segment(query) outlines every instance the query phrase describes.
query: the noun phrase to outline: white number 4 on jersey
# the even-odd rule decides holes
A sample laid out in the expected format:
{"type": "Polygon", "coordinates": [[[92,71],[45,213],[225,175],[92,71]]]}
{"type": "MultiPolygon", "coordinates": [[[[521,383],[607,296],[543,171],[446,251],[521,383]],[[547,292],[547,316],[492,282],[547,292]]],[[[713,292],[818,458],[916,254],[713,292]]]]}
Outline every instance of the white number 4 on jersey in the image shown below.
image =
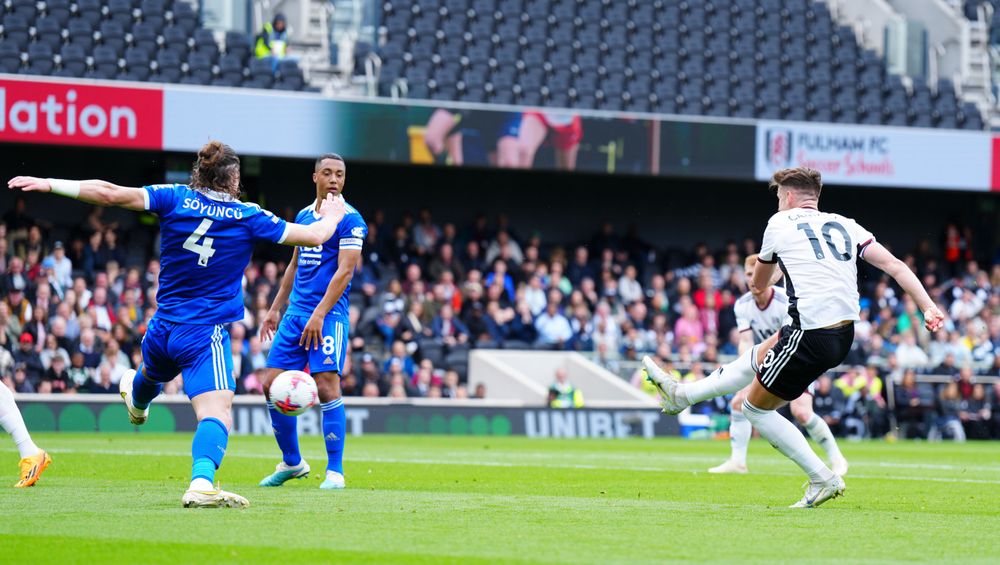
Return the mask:
{"type": "Polygon", "coordinates": [[[214,255],[216,251],[212,246],[214,238],[204,236],[213,224],[213,220],[203,219],[201,223],[187,239],[183,245],[183,248],[199,255],[198,265],[203,267],[208,265],[208,260],[214,255]],[[197,241],[204,237],[204,243],[200,245],[197,241]]]}

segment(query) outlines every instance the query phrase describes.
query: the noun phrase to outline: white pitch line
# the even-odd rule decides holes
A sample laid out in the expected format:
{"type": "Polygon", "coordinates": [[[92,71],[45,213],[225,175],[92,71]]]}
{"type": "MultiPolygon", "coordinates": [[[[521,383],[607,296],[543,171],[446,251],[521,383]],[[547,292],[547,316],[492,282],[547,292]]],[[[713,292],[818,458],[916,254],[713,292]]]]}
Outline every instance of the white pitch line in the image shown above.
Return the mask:
{"type": "MultiPolygon", "coordinates": [[[[693,471],[687,468],[642,466],[608,466],[584,464],[556,463],[520,463],[497,461],[470,461],[418,458],[394,458],[355,456],[347,460],[354,462],[381,463],[386,464],[414,464],[452,466],[477,466],[511,468],[529,468],[534,467],[559,469],[653,472],[692,472],[692,474],[708,474],[700,471],[693,471]]],[[[858,479],[975,484],[993,484],[1000,485],[1000,480],[912,476],[890,476],[859,474],[852,473],[847,479],[858,479]]],[[[190,452],[178,452],[129,450],[55,448],[48,451],[52,453],[166,457],[190,457],[190,452]]],[[[277,459],[276,455],[259,453],[227,453],[227,457],[249,459],[277,459]]],[[[760,476],[786,476],[799,477],[802,473],[782,472],[763,472],[754,474],[760,476]]],[[[2,448],[0,451],[15,451],[10,448],[2,448]]]]}

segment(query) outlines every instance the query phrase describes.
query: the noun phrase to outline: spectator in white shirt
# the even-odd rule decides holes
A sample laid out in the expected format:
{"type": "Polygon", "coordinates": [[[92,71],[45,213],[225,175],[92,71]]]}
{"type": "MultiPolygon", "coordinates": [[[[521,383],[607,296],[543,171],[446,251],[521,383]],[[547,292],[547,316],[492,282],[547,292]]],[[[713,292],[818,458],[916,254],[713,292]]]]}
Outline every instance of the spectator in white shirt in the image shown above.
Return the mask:
{"type": "Polygon", "coordinates": [[[630,304],[634,302],[642,300],[644,296],[642,287],[636,278],[637,272],[635,266],[630,264],[625,269],[623,275],[619,278],[618,285],[618,289],[619,295],[623,304],[630,304]]]}
{"type": "Polygon", "coordinates": [[[895,353],[897,359],[900,366],[904,368],[918,368],[926,366],[929,362],[929,358],[922,348],[917,345],[915,334],[911,331],[902,336],[902,340],[895,353]]]}
{"type": "Polygon", "coordinates": [[[556,349],[561,349],[572,336],[572,329],[567,318],[559,312],[559,308],[562,295],[557,289],[549,292],[549,300],[545,310],[535,319],[535,326],[538,333],[537,345],[547,348],[556,349]]]}

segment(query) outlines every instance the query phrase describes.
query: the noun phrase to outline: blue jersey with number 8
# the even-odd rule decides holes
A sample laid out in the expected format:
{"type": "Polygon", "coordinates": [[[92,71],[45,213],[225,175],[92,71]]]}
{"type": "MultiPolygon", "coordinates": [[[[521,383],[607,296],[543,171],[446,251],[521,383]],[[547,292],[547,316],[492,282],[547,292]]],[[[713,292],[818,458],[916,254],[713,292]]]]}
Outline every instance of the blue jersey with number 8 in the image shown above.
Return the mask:
{"type": "Polygon", "coordinates": [[[282,243],[287,235],[287,223],[255,204],[241,202],[219,192],[193,190],[184,184],[144,186],[145,208],[159,216],[161,229],[161,267],[157,297],[157,316],[178,323],[206,325],[229,323],[243,318],[242,276],[252,256],[254,245],[259,240],[282,243]]]}

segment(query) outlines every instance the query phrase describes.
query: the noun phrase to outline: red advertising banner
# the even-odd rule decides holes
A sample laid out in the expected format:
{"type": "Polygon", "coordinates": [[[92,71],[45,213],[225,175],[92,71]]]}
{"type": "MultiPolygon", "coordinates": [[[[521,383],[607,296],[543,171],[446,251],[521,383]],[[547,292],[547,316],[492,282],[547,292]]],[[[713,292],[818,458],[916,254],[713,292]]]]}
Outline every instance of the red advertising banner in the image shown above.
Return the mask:
{"type": "Polygon", "coordinates": [[[163,90],[156,88],[125,88],[51,82],[12,80],[0,79],[0,142],[34,143],[144,149],[163,149],[163,90]]]}
{"type": "Polygon", "coordinates": [[[992,156],[991,179],[991,191],[1000,191],[1000,137],[992,137],[992,156]]]}

